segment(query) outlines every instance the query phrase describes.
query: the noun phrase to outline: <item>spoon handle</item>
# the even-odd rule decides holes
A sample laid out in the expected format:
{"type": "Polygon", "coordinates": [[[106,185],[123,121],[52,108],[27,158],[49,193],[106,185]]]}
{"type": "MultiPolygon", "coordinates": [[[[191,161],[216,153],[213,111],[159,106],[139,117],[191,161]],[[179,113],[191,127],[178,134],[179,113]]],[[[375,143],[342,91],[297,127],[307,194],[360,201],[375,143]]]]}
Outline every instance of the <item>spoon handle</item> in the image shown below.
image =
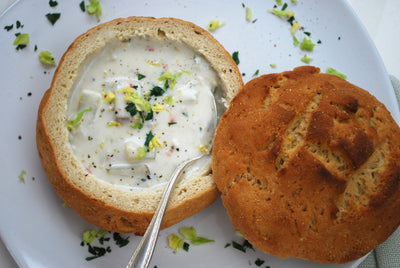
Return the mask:
{"type": "Polygon", "coordinates": [[[174,171],[169,181],[158,206],[156,211],[143,237],[134,253],[129,262],[126,268],[147,268],[149,264],[154,251],[162,221],[167,207],[170,195],[175,186],[176,183],[181,174],[186,167],[203,156],[203,155],[186,161],[180,164],[174,171]]]}

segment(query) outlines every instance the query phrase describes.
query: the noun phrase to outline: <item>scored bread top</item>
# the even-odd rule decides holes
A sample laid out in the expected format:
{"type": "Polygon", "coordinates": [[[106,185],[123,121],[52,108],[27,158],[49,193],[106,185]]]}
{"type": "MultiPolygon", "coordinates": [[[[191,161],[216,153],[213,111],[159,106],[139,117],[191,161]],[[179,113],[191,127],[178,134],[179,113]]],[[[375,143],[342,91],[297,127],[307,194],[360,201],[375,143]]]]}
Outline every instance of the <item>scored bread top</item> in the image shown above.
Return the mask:
{"type": "Polygon", "coordinates": [[[246,239],[257,248],[271,254],[285,258],[290,256],[325,263],[343,263],[362,257],[389,237],[400,224],[400,130],[383,104],[366,91],[336,76],[320,73],[317,67],[300,67],[284,73],[265,75],[248,82],[233,100],[220,122],[214,142],[212,167],[214,179],[222,195],[223,202],[234,226],[242,231],[246,239]]]}
{"type": "MultiPolygon", "coordinates": [[[[69,97],[75,81],[79,76],[81,67],[87,58],[100,51],[108,44],[116,40],[125,41],[132,37],[143,37],[156,40],[174,41],[185,44],[203,56],[215,71],[219,79],[219,84],[225,98],[228,103],[243,84],[239,70],[229,53],[205,30],[189,22],[171,18],[130,17],[123,19],[117,19],[100,25],[79,36],[70,46],[62,58],[57,68],[50,88],[43,98],[39,109],[37,127],[37,145],[42,164],[55,190],[64,201],[88,221],[104,229],[119,232],[134,232],[138,234],[144,233],[157,205],[163,189],[159,187],[151,191],[126,191],[99,180],[85,170],[74,155],[68,140],[68,133],[66,121],[66,114],[69,97]]],[[[163,227],[169,226],[193,214],[211,204],[219,195],[209,171],[180,182],[171,197],[170,206],[163,223],[163,227]]]]}

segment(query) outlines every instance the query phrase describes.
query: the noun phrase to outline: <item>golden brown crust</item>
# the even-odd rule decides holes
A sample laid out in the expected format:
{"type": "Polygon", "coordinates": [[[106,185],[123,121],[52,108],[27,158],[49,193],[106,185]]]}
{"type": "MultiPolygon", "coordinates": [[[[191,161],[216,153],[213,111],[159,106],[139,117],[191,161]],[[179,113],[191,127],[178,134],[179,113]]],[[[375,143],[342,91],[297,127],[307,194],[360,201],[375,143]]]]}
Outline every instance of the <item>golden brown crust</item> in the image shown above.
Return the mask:
{"type": "Polygon", "coordinates": [[[295,257],[323,263],[343,263],[362,257],[389,237],[400,224],[400,130],[383,104],[367,92],[333,75],[319,73],[319,69],[312,67],[299,67],[293,71],[262,76],[247,83],[230,104],[230,108],[223,116],[218,127],[213,150],[213,176],[232,222],[256,248],[282,258],[295,257]]]}
{"type": "MultiPolygon", "coordinates": [[[[103,229],[122,233],[133,232],[140,235],[144,233],[154,213],[162,192],[162,188],[144,193],[129,192],[99,181],[92,175],[87,173],[74,156],[68,141],[68,133],[65,122],[65,117],[68,99],[73,83],[79,74],[79,68],[86,58],[100,49],[108,42],[114,39],[125,40],[133,36],[144,36],[161,40],[172,40],[185,43],[201,53],[216,71],[220,79],[228,102],[243,84],[239,71],[231,56],[208,32],[191,23],[176,19],[168,18],[159,19],[143,17],[131,17],[107,22],[92,29],[77,38],[70,46],[60,61],[54,76],[51,87],[45,94],[41,102],[38,114],[37,127],[37,147],[43,167],[54,189],[61,198],[83,218],[103,229]]],[[[193,179],[180,182],[172,195],[169,206],[164,217],[162,228],[172,225],[196,213],[214,202],[219,195],[218,191],[210,174],[206,174],[193,179]]]]}

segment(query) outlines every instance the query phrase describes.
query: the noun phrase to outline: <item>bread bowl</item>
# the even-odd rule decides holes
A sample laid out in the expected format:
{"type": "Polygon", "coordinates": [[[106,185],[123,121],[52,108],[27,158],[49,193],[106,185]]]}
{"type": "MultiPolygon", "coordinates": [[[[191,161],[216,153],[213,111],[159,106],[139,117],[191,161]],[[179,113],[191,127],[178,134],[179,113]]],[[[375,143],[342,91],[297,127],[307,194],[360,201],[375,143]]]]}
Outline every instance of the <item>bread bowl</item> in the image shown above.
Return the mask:
{"type": "Polygon", "coordinates": [[[323,263],[344,263],[362,257],[388,238],[400,224],[400,129],[384,105],[366,91],[336,76],[320,73],[319,68],[304,66],[283,73],[260,76],[247,83],[232,101],[228,110],[220,120],[214,142],[212,166],[214,179],[222,195],[222,199],[233,224],[255,248],[282,258],[295,257],[323,263]]]}
{"type": "MultiPolygon", "coordinates": [[[[77,38],[64,54],[55,72],[50,88],[43,97],[38,112],[36,136],[38,150],[42,165],[54,189],[60,197],[84,219],[103,229],[122,233],[133,232],[140,235],[144,233],[153,215],[169,173],[176,163],[192,155],[183,153],[189,149],[187,144],[174,141],[182,146],[179,153],[176,144],[170,145],[162,133],[152,133],[157,138],[153,147],[149,146],[148,133],[140,130],[147,128],[151,130],[165,119],[154,119],[169,111],[169,120],[174,107],[191,107],[190,100],[207,106],[196,108],[196,114],[202,109],[207,111],[207,117],[198,128],[205,128],[214,111],[210,100],[200,101],[203,91],[212,96],[212,91],[218,88],[216,93],[219,113],[224,109],[224,103],[229,102],[243,84],[238,68],[229,53],[205,30],[189,22],[171,18],[129,17],[104,23],[91,29],[77,38]],[[169,167],[165,173],[154,174],[143,161],[151,162],[167,153],[180,155],[173,162],[165,161],[152,167],[169,167]],[[203,73],[197,73],[200,65],[211,76],[202,77],[203,73]],[[137,96],[146,103],[145,108],[134,101],[137,96]],[[193,54],[188,58],[181,58],[182,50],[193,54]],[[165,95],[176,99],[175,103],[165,101],[165,95]],[[118,155],[121,163],[108,161],[118,155]],[[133,58],[128,54],[137,49],[141,49],[133,58]],[[201,86],[193,90],[188,84],[201,86]],[[129,102],[134,111],[127,109],[129,102]],[[135,175],[129,176],[137,166],[135,175]],[[160,92],[150,92],[157,87],[160,92]],[[130,144],[126,143],[128,135],[130,144]],[[132,163],[127,169],[123,167],[132,163]],[[97,130],[100,123],[102,128],[97,130]]],[[[172,225],[192,215],[211,204],[220,195],[212,179],[209,159],[184,178],[172,194],[169,207],[165,215],[162,228],[172,225]]],[[[191,139],[193,124],[186,125],[186,129],[179,129],[180,122],[168,121],[168,126],[163,128],[167,131],[177,126],[176,136],[182,131],[191,139]]],[[[211,142],[212,126],[207,133],[201,135],[206,146],[211,142]]],[[[197,149],[203,145],[192,141],[197,149]]]]}

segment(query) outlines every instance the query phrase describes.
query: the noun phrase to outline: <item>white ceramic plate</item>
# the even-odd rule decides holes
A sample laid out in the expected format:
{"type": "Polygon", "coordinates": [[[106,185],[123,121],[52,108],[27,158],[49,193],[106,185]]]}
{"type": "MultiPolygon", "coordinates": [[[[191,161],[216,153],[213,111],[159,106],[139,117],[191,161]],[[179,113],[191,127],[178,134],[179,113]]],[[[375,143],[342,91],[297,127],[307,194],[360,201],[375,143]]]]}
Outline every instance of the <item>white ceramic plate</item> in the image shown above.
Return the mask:
{"type": "MultiPolygon", "coordinates": [[[[40,164],[35,145],[35,127],[37,110],[41,97],[50,84],[55,69],[43,67],[37,58],[40,50],[50,50],[57,61],[75,38],[91,27],[114,18],[132,16],[177,17],[206,27],[212,19],[226,23],[212,34],[231,52],[239,51],[240,67],[245,82],[251,79],[256,70],[261,74],[289,70],[304,64],[299,60],[305,54],[313,58],[312,64],[325,71],[327,67],[333,67],[348,75],[348,80],[368,90],[388,107],[396,121],[400,122],[399,110],[384,66],[371,40],[346,1],[300,0],[295,5],[288,1],[288,10],[296,11],[295,17],[311,35],[313,42],[321,41],[310,54],[293,45],[289,23],[267,12],[275,4],[275,0],[251,1],[215,1],[211,0],[193,1],[174,0],[168,1],[102,1],[103,13],[100,20],[81,11],[79,7],[81,0],[69,1],[58,1],[58,6],[50,7],[47,1],[26,0],[18,2],[0,16],[0,36],[1,44],[0,63],[1,99],[0,112],[1,124],[0,161],[2,168],[0,184],[0,234],[10,252],[21,267],[125,267],[140,238],[129,234],[130,243],[121,249],[112,241],[107,243],[113,250],[105,256],[88,262],[84,258],[90,256],[86,247],[80,246],[82,232],[95,227],[82,220],[72,209],[62,207],[62,201],[53,191],[40,164]],[[30,33],[30,44],[18,52],[12,44],[17,32],[30,33]],[[48,13],[62,13],[60,18],[53,27],[44,16],[48,13]],[[252,9],[254,23],[246,21],[243,3],[252,9]],[[25,184],[17,177],[22,170],[26,170],[25,184]],[[15,29],[16,20],[22,21],[23,28],[15,29]],[[3,27],[14,23],[14,29],[8,32],[3,27]],[[275,69],[269,66],[276,62],[275,69]],[[34,51],[35,44],[39,50],[34,51]]],[[[261,267],[319,267],[323,265],[295,259],[284,260],[256,251],[249,250],[245,253],[224,245],[233,241],[242,242],[242,238],[237,236],[219,199],[213,205],[190,218],[161,232],[158,244],[150,267],[241,267],[254,266],[257,259],[266,261],[261,267]],[[197,246],[191,246],[189,252],[182,251],[175,253],[168,247],[167,236],[172,233],[177,233],[179,227],[195,226],[200,236],[216,239],[214,243],[197,246]]],[[[360,261],[328,267],[356,267],[360,261]]],[[[296,36],[301,40],[305,35],[299,31],[296,36]]]]}

